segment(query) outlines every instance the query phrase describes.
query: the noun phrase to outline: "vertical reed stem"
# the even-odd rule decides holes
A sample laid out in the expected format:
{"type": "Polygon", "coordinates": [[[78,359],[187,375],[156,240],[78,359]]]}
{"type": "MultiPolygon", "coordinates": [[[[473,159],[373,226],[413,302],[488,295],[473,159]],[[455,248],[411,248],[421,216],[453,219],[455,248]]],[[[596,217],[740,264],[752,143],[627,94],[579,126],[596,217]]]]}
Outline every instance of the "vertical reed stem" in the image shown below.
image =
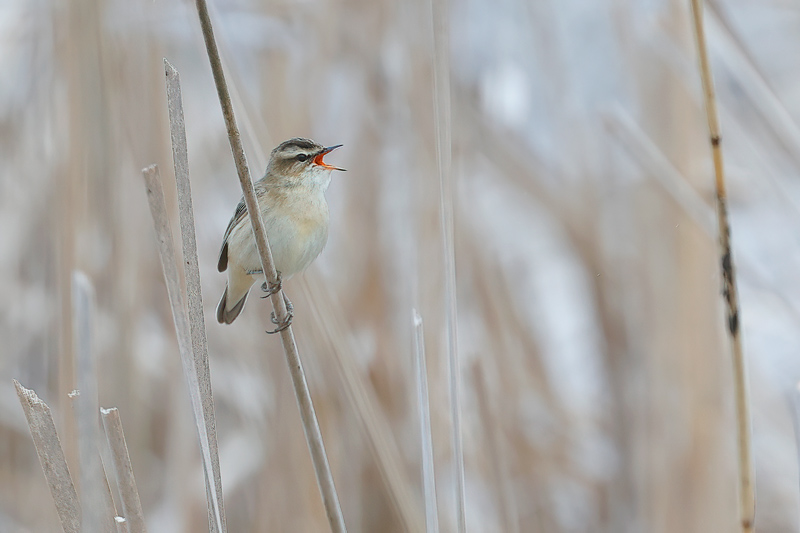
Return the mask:
{"type": "Polygon", "coordinates": [[[702,84],[715,172],[716,202],[719,231],[719,244],[723,285],[723,296],[726,304],[727,318],[727,328],[731,341],[737,425],[739,480],[740,519],[742,532],[752,532],[754,528],[755,511],[754,472],[752,459],[749,405],[745,364],[741,341],[739,307],[734,264],[732,255],[720,131],[713,80],[709,64],[703,22],[703,11],[702,0],[691,0],[692,9],[702,84]]]}
{"type": "MultiPolygon", "coordinates": [[[[252,227],[264,274],[268,282],[275,285],[278,280],[271,251],[258,204],[252,179],[243,148],[213,31],[206,0],[195,0],[206,47],[214,78],[242,191],[252,227]]],[[[281,331],[281,338],[299,409],[302,423],[323,502],[332,531],[338,533],[346,531],[344,520],[310,393],[303,369],[293,331],[291,326],[281,331]]],[[[270,296],[277,321],[282,322],[288,317],[282,290],[270,296]]]]}

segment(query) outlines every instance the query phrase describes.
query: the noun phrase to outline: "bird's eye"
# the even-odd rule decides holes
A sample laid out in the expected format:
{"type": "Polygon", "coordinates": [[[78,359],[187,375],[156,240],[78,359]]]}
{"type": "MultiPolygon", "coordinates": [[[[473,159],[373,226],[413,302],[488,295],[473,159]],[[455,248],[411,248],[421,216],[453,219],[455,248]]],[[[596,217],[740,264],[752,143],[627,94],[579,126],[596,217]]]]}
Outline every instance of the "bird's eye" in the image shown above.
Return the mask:
{"type": "Polygon", "coordinates": [[[296,160],[301,161],[305,161],[308,159],[308,155],[304,154],[300,154],[296,156],[296,160]]]}

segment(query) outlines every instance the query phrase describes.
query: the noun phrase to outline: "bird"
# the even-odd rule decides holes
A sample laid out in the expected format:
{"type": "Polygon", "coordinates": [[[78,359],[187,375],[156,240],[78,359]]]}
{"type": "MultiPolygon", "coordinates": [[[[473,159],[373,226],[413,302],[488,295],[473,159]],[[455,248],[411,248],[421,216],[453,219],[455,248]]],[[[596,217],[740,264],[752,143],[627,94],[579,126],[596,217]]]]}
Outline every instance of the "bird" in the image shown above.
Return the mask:
{"type": "MultiPolygon", "coordinates": [[[[253,185],[278,276],[277,286],[268,286],[265,280],[262,289],[270,295],[280,289],[281,282],[306,269],[322,251],[328,239],[329,209],[325,195],[330,183],[332,171],[345,169],[327,164],[322,157],[343,145],[325,147],[310,139],[296,137],[283,142],[273,149],[264,176],[253,185]]],[[[218,260],[218,272],[227,272],[227,284],[216,310],[216,318],[220,324],[231,324],[241,313],[252,285],[264,276],[244,198],[241,198],[224,234],[218,260]]],[[[291,319],[291,304],[289,304],[290,316],[275,332],[285,329],[291,319]]]]}

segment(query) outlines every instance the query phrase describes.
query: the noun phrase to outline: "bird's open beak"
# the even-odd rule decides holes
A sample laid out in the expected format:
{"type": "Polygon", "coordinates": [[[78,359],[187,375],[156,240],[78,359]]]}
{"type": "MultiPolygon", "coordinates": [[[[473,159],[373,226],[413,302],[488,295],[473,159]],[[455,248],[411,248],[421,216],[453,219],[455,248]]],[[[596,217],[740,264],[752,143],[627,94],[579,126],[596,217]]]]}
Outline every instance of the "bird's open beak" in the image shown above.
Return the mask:
{"type": "Polygon", "coordinates": [[[346,169],[341,168],[330,165],[324,162],[323,157],[327,154],[336,149],[342,146],[341,144],[325,148],[318,153],[313,160],[314,164],[321,166],[326,169],[333,170],[345,171],[346,169]]]}

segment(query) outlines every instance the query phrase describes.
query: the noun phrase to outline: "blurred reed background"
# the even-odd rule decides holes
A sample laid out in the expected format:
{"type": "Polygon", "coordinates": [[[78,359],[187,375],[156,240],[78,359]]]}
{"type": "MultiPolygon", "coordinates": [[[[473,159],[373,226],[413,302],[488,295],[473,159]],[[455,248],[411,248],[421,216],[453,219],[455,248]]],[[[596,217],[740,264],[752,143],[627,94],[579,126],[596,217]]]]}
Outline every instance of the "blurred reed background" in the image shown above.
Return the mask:
{"type": "MultiPolygon", "coordinates": [[[[476,532],[723,532],[737,529],[735,440],[731,367],[724,326],[713,207],[713,177],[687,0],[449,1],[455,233],[468,531],[476,532]]],[[[73,474],[77,460],[74,421],[67,395],[75,386],[70,287],[71,270],[82,269],[96,286],[96,338],[100,406],[119,408],[150,532],[203,532],[207,521],[198,447],[140,170],[154,161],[162,167],[170,208],[176,209],[161,57],[167,57],[181,72],[228,525],[230,532],[325,531],[327,527],[278,339],[264,335],[270,305],[254,297],[234,326],[219,326],[212,313],[226,281],[215,269],[220,240],[240,193],[193,2],[5,0],[0,6],[0,456],[0,532],[58,531],[58,521],[11,379],[33,389],[52,407],[73,474]]],[[[308,136],[324,144],[345,144],[329,159],[349,172],[335,175],[328,194],[332,220],[329,244],[313,267],[284,286],[296,307],[295,328],[349,531],[394,532],[422,522],[421,450],[415,385],[413,307],[424,318],[441,529],[453,532],[456,520],[447,377],[444,264],[435,145],[431,8],[428,2],[212,1],[212,14],[253,175],[262,174],[270,148],[290,136],[308,136]]],[[[707,4],[706,23],[720,106],[752,403],[759,533],[798,531],[800,511],[792,400],[800,373],[800,239],[800,86],[800,7],[784,0],[715,0],[707,4]]]]}

